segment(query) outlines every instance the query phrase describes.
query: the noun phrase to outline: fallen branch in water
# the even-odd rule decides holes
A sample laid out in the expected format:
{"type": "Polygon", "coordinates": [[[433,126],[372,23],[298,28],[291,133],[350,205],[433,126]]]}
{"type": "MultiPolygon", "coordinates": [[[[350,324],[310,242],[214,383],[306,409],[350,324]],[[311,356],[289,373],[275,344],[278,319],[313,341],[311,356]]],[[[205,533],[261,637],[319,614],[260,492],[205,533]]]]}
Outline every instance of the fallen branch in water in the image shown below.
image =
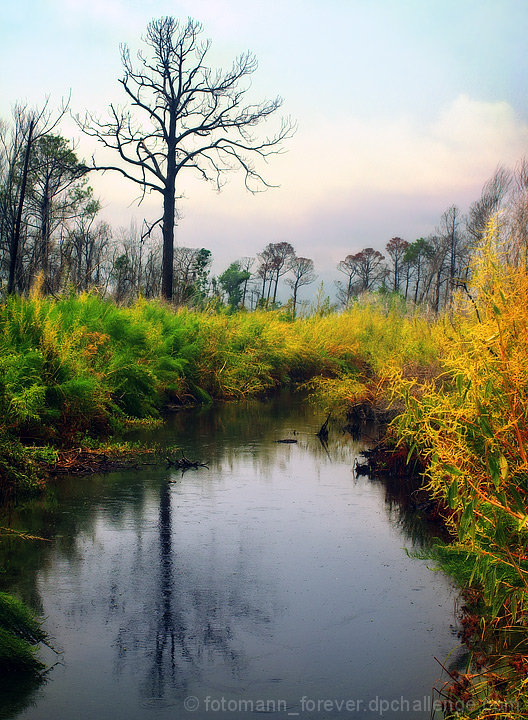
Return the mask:
{"type": "Polygon", "coordinates": [[[356,478],[360,476],[369,476],[371,472],[370,464],[368,462],[364,463],[360,463],[356,457],[354,461],[354,465],[353,469],[354,475],[356,478]]]}
{"type": "Polygon", "coordinates": [[[41,536],[36,536],[4,526],[0,526],[0,538],[2,535],[15,537],[26,540],[37,540],[47,542],[51,542],[50,538],[39,537],[41,536]]]}
{"type": "Polygon", "coordinates": [[[168,463],[167,467],[173,467],[184,470],[186,469],[203,467],[208,468],[208,465],[197,461],[192,461],[185,457],[185,456],[182,450],[182,457],[176,460],[166,457],[167,463],[168,463]]]}
{"type": "Polygon", "coordinates": [[[320,440],[324,441],[328,439],[328,424],[331,416],[330,412],[325,421],[321,427],[316,435],[320,438],[320,440]]]}
{"type": "Polygon", "coordinates": [[[151,464],[155,461],[157,454],[159,462],[159,450],[150,448],[141,448],[117,445],[99,449],[79,448],[59,451],[56,461],[50,468],[51,474],[87,474],[117,470],[151,464]]]}

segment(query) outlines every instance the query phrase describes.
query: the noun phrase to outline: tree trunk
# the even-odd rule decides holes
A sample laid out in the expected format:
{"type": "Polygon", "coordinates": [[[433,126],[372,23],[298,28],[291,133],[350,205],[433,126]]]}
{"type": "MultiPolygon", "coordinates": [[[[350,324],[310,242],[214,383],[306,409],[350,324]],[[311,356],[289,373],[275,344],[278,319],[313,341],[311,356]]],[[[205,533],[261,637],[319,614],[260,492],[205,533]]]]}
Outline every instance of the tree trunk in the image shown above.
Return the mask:
{"type": "Polygon", "coordinates": [[[270,300],[273,278],[270,278],[268,282],[268,286],[266,302],[268,306],[270,300]]]}
{"type": "Polygon", "coordinates": [[[261,297],[262,301],[264,301],[265,291],[266,282],[267,278],[267,274],[265,271],[263,274],[263,281],[262,286],[261,297]]]}
{"type": "Polygon", "coordinates": [[[21,180],[19,200],[14,231],[11,238],[8,286],[7,290],[8,294],[13,294],[15,286],[15,278],[20,242],[20,236],[23,206],[25,198],[28,172],[29,161],[33,137],[32,138],[35,125],[35,121],[31,119],[29,124],[28,135],[21,180]]]}
{"type": "Polygon", "coordinates": [[[163,196],[163,225],[162,229],[163,239],[162,270],[162,286],[161,290],[162,296],[165,300],[169,301],[173,300],[174,250],[175,203],[175,184],[177,172],[176,163],[176,147],[174,139],[176,130],[175,125],[175,119],[173,114],[171,114],[169,132],[170,140],[168,144],[167,155],[167,163],[166,178],[163,196]]]}
{"type": "Polygon", "coordinates": [[[279,272],[277,269],[277,272],[275,280],[273,298],[273,305],[275,305],[276,301],[277,290],[278,286],[279,278],[279,272]]]}
{"type": "Polygon", "coordinates": [[[417,264],[417,268],[416,283],[414,297],[414,302],[416,305],[418,298],[418,293],[420,281],[421,269],[421,264],[420,255],[418,255],[417,264]]]}
{"type": "Polygon", "coordinates": [[[41,206],[41,238],[42,268],[44,288],[47,293],[50,289],[49,278],[49,236],[50,232],[49,227],[49,196],[47,182],[46,184],[44,190],[41,206]]]}
{"type": "Polygon", "coordinates": [[[174,235],[175,213],[175,205],[174,192],[167,189],[164,194],[163,221],[163,229],[162,227],[163,241],[162,272],[162,296],[166,301],[171,301],[173,297],[173,276],[174,254],[174,235]]]}
{"type": "Polygon", "coordinates": [[[441,275],[441,271],[438,271],[436,277],[435,291],[434,310],[437,315],[440,308],[440,295],[441,275]]]}
{"type": "Polygon", "coordinates": [[[248,278],[247,277],[244,283],[242,299],[241,303],[241,307],[244,308],[245,308],[245,304],[247,289],[248,282],[248,278]]]}
{"type": "Polygon", "coordinates": [[[294,319],[296,314],[297,294],[298,290],[298,286],[299,285],[295,284],[293,290],[293,309],[292,307],[293,313],[293,314],[294,319]]]}

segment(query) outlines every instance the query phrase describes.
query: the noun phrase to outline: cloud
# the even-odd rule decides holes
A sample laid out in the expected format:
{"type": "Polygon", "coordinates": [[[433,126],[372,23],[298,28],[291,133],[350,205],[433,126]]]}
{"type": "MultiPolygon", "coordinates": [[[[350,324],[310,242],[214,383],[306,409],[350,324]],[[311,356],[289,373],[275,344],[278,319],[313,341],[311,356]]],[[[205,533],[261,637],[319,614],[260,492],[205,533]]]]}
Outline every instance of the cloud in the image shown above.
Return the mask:
{"type": "MultiPolygon", "coordinates": [[[[366,122],[353,117],[332,119],[322,116],[313,119],[310,127],[305,125],[289,143],[285,154],[273,158],[265,174],[273,182],[278,181],[281,187],[252,199],[243,189],[240,179],[234,176],[220,195],[216,196],[206,186],[189,178],[182,178],[189,199],[182,204],[186,215],[211,215],[226,224],[245,217],[247,223],[281,226],[287,234],[299,226],[346,211],[351,215],[361,216],[368,206],[370,213],[378,201],[389,197],[394,208],[400,198],[407,208],[424,204],[465,204],[478,196],[483,185],[499,164],[514,165],[528,148],[528,126],[506,102],[487,103],[461,95],[440,111],[432,122],[425,124],[417,118],[404,117],[366,122]]],[[[371,217],[370,222],[379,224],[380,218],[371,217]]],[[[420,207],[416,207],[415,215],[420,215],[420,207]]]]}
{"type": "Polygon", "coordinates": [[[454,198],[486,180],[498,164],[514,164],[528,148],[528,126],[506,102],[483,102],[461,95],[444,108],[433,122],[426,125],[417,118],[405,117],[362,120],[353,117],[333,120],[321,118],[294,138],[284,171],[283,186],[288,186],[290,192],[297,187],[301,204],[303,196],[309,204],[322,197],[348,194],[353,196],[377,193],[394,193],[402,195],[427,194],[434,196],[450,191],[454,198]]]}
{"type": "MultiPolygon", "coordinates": [[[[227,265],[229,258],[256,254],[267,242],[292,241],[299,253],[314,258],[319,268],[334,266],[341,257],[364,246],[382,247],[393,234],[412,239],[433,231],[443,211],[454,202],[464,210],[479,195],[482,187],[499,164],[513,166],[528,148],[528,126],[506,102],[488,103],[461,95],[441,109],[429,124],[410,117],[365,121],[355,118],[314,116],[309,126],[305,123],[288,145],[287,152],[272,159],[263,174],[272,182],[280,182],[280,187],[253,197],[243,189],[243,178],[235,174],[219,195],[193,175],[182,175],[179,188],[187,197],[178,204],[184,215],[177,231],[177,241],[182,245],[210,247],[221,264],[227,265]]],[[[157,196],[148,197],[139,209],[129,205],[137,194],[137,188],[109,174],[96,187],[107,207],[105,214],[111,215],[121,208],[118,224],[127,225],[130,214],[153,219],[160,213],[160,202],[157,196]]]]}

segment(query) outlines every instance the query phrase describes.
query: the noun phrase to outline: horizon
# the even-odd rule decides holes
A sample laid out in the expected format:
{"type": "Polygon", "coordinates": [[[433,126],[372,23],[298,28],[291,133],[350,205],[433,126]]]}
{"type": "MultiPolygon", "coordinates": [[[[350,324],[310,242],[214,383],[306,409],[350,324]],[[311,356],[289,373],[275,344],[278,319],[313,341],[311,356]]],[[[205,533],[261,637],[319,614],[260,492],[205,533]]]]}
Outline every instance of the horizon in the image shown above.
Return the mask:
{"type": "MultiPolygon", "coordinates": [[[[119,43],[127,43],[135,54],[149,19],[168,14],[184,20],[189,14],[204,24],[203,38],[211,38],[210,64],[225,68],[245,49],[254,52],[260,65],[252,78],[251,96],[257,99],[285,98],[279,115],[291,116],[299,128],[280,156],[273,157],[265,170],[266,179],[280,187],[253,196],[245,191],[241,175],[235,173],[219,194],[189,173],[182,175],[179,189],[187,197],[177,204],[182,217],[176,230],[176,245],[211,249],[216,276],[237,258],[256,255],[270,242],[290,241],[298,254],[312,259],[328,293],[340,260],[369,246],[382,251],[392,236],[411,241],[434,232],[443,212],[454,203],[464,214],[498,166],[512,167],[525,155],[528,141],[528,99],[522,89],[528,67],[522,37],[528,14],[528,5],[520,0],[506,0],[499,6],[490,0],[467,0],[461,3],[380,0],[376,2],[331,0],[323,5],[315,0],[254,1],[250,8],[239,0],[184,2],[117,0],[82,2],[74,0],[28,0],[7,7],[0,35],[3,72],[0,117],[7,120],[16,101],[41,106],[47,95],[53,108],[71,91],[71,111],[82,114],[87,109],[103,117],[110,102],[123,104],[119,43]]],[[[158,206],[149,195],[140,207],[133,203],[139,189],[116,174],[90,175],[90,182],[103,206],[100,216],[116,229],[158,217],[158,206]]],[[[61,124],[61,133],[72,140],[80,158],[101,155],[98,147],[69,120],[61,124]]]]}

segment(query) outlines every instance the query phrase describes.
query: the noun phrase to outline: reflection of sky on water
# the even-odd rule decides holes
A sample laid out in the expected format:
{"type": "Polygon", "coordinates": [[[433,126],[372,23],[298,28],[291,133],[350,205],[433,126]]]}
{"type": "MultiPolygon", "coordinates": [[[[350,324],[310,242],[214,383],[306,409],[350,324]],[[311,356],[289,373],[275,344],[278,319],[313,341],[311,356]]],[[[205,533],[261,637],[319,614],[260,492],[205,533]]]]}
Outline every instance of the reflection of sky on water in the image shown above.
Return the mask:
{"type": "Polygon", "coordinates": [[[186,717],[182,702],[187,695],[247,699],[284,699],[295,713],[302,695],[318,698],[418,698],[429,694],[439,672],[432,655],[444,657],[457,644],[451,630],[453,597],[448,581],[404,554],[405,538],[385,504],[383,486],[353,475],[353,460],[360,447],[333,431],[327,454],[314,435],[322,420],[309,408],[285,398],[260,404],[232,405],[174,416],[156,439],[181,444],[187,457],[209,461],[209,467],[183,474],[172,469],[150,468],[100,477],[64,480],[47,502],[39,501],[12,520],[37,533],[48,532],[54,543],[24,549],[24,555],[9,565],[6,579],[26,597],[41,604],[50,631],[64,652],[64,665],[54,669],[35,706],[25,710],[19,717],[34,720],[69,717],[138,719],[186,717]],[[273,441],[286,437],[298,439],[297,444],[285,445],[273,441]]]}

